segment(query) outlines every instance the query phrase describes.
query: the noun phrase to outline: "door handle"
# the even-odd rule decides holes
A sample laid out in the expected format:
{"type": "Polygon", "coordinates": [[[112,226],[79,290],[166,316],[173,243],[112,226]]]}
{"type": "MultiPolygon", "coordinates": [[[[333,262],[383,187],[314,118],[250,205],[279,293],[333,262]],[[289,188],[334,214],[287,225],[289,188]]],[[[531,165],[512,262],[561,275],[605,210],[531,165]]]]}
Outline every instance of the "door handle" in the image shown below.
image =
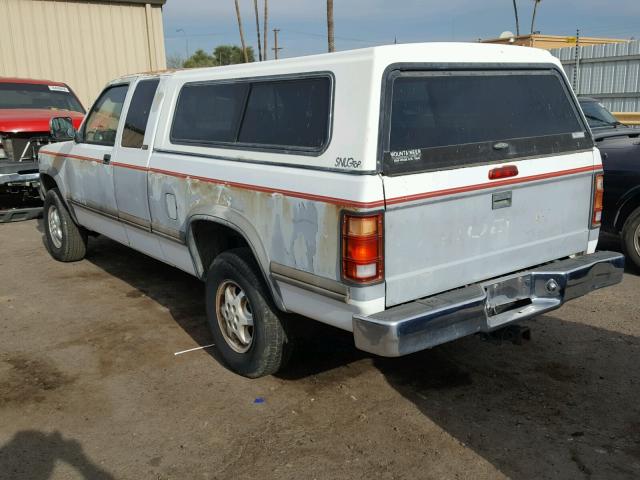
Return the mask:
{"type": "Polygon", "coordinates": [[[111,160],[111,155],[109,154],[105,154],[103,157],[103,163],[105,164],[109,164],[111,160]]]}

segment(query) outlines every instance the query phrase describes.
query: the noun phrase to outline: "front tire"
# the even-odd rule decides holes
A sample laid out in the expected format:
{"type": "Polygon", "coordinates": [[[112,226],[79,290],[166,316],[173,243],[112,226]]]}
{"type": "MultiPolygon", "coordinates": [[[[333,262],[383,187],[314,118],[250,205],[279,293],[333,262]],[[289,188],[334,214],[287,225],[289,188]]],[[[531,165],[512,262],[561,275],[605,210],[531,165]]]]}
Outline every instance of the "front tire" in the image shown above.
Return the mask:
{"type": "Polygon", "coordinates": [[[87,238],[86,230],[75,224],[57,189],[51,188],[45,195],[43,211],[44,227],[47,248],[51,255],[57,260],[63,262],[72,262],[82,260],[86,254],[87,238]]]}
{"type": "Polygon", "coordinates": [[[225,252],[217,256],[209,270],[206,283],[206,297],[207,319],[214,338],[215,345],[224,363],[233,371],[245,377],[256,378],[276,373],[286,362],[289,347],[287,337],[278,311],[273,302],[261,276],[259,268],[248,249],[240,248],[225,252]]]}
{"type": "Polygon", "coordinates": [[[631,213],[625,222],[622,231],[622,244],[625,255],[632,263],[637,270],[640,270],[640,207],[631,213]]]}

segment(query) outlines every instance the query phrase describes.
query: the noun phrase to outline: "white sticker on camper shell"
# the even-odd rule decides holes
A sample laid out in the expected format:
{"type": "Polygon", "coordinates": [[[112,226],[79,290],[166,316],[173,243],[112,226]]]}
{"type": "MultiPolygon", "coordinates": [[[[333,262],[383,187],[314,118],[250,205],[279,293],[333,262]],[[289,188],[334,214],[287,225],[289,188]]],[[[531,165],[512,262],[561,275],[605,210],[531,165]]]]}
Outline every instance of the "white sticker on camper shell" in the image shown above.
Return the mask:
{"type": "Polygon", "coordinates": [[[572,138],[575,139],[585,138],[585,132],[573,132],[572,134],[572,138]]]}
{"type": "Polygon", "coordinates": [[[408,150],[391,151],[389,155],[394,163],[401,163],[413,161],[418,161],[422,159],[422,153],[420,149],[412,149],[408,150]]]}
{"type": "Polygon", "coordinates": [[[62,92],[69,93],[69,89],[66,87],[65,86],[49,85],[48,87],[50,91],[57,91],[62,92]]]}

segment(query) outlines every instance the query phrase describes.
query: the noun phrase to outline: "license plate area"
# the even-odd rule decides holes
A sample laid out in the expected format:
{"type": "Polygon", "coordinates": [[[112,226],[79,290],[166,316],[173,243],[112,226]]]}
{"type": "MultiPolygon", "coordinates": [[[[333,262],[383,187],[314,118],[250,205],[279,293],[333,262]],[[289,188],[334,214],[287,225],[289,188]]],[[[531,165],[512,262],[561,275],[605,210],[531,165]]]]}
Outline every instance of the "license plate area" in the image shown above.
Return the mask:
{"type": "Polygon", "coordinates": [[[497,283],[483,285],[487,296],[486,305],[486,311],[488,316],[492,316],[500,314],[510,310],[520,309],[529,305],[532,303],[532,278],[529,274],[504,280],[497,283]]]}

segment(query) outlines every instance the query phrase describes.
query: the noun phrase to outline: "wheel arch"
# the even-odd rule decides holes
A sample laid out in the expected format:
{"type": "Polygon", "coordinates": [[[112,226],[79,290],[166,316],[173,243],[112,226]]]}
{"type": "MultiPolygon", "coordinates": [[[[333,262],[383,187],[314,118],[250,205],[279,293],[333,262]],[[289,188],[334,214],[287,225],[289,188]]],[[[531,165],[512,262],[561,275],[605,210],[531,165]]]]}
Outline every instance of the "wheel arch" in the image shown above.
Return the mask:
{"type": "Polygon", "coordinates": [[[40,183],[43,195],[48,191],[54,188],[59,188],[57,183],[54,177],[47,173],[40,173],[40,183]]]}
{"type": "Polygon", "coordinates": [[[617,208],[613,224],[614,227],[617,232],[621,232],[627,219],[633,211],[640,207],[640,186],[636,186],[624,194],[617,208]]]}
{"type": "Polygon", "coordinates": [[[191,254],[197,276],[205,281],[208,268],[218,254],[231,249],[244,246],[250,249],[265,282],[277,307],[283,311],[287,311],[279,290],[269,273],[269,267],[270,263],[268,255],[257,233],[248,222],[239,219],[231,220],[215,216],[203,214],[195,214],[189,218],[186,233],[186,242],[191,254]]]}

